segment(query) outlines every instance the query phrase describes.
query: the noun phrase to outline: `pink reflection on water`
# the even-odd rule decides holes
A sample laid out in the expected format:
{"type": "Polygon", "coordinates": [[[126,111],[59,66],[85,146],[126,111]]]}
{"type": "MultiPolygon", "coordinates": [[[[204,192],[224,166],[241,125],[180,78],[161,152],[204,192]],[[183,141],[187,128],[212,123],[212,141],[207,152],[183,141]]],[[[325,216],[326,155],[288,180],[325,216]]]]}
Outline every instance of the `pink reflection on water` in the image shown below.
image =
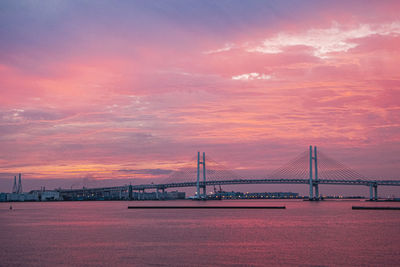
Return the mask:
{"type": "MultiPolygon", "coordinates": [[[[322,202],[290,201],[211,201],[205,202],[187,201],[127,202],[71,202],[49,203],[13,203],[15,210],[8,210],[9,204],[0,204],[1,233],[0,238],[0,257],[5,265],[53,265],[57,264],[78,265],[174,265],[199,266],[220,265],[224,266],[241,265],[263,266],[270,265],[396,265],[400,258],[398,245],[400,240],[400,213],[396,211],[359,211],[351,210],[351,205],[378,205],[382,203],[371,203],[356,201],[326,201],[322,202]],[[216,210],[212,209],[192,210],[128,210],[127,205],[251,205],[286,206],[286,210],[216,210]]],[[[385,206],[400,206],[400,203],[384,203],[385,206]]]]}

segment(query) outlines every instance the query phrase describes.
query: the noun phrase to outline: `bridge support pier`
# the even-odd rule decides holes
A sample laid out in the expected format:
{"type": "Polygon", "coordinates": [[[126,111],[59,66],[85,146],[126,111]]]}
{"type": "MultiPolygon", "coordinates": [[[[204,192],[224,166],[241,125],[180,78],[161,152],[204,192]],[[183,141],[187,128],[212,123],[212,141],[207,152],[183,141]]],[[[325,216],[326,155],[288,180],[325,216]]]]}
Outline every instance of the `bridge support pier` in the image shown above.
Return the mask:
{"type": "Polygon", "coordinates": [[[128,190],[128,199],[131,200],[132,200],[132,185],[129,185],[128,190]]]}
{"type": "Polygon", "coordinates": [[[373,199],[373,186],[371,183],[369,186],[370,195],[369,200],[372,201],[373,199]]]}
{"type": "Polygon", "coordinates": [[[378,188],[377,184],[370,184],[369,187],[370,195],[369,199],[370,201],[377,200],[378,200],[378,193],[377,188],[378,188]]]}
{"type": "Polygon", "coordinates": [[[314,200],[318,200],[320,199],[319,194],[319,188],[318,183],[315,183],[314,186],[314,200]]]}
{"type": "Polygon", "coordinates": [[[144,196],[145,190],[143,189],[141,190],[139,190],[138,193],[138,199],[141,200],[145,200],[144,196]]]}
{"type": "Polygon", "coordinates": [[[159,200],[164,200],[165,198],[165,189],[163,188],[161,188],[161,192],[160,193],[160,188],[156,188],[156,199],[159,200]]]}

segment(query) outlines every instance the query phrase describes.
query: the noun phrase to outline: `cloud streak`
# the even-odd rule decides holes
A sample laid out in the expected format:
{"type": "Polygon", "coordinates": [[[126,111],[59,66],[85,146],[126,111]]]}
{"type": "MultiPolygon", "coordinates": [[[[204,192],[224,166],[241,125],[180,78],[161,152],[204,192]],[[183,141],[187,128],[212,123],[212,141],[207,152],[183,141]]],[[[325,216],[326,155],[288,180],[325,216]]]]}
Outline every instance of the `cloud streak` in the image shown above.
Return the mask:
{"type": "Polygon", "coordinates": [[[261,45],[247,48],[246,51],[270,54],[275,54],[282,53],[287,47],[296,46],[305,46],[313,48],[313,55],[323,59],[329,57],[329,53],[342,52],[346,52],[350,49],[357,47],[359,45],[353,40],[374,35],[387,36],[385,35],[398,36],[400,33],[400,21],[396,21],[389,24],[381,24],[377,25],[361,24],[356,27],[347,29],[335,22],[332,27],[325,29],[311,29],[304,33],[297,34],[280,33],[276,36],[264,40],[261,45]]]}
{"type": "Polygon", "coordinates": [[[245,80],[243,81],[252,80],[267,80],[271,79],[271,76],[269,75],[256,73],[254,72],[252,73],[244,74],[233,76],[232,77],[233,80],[245,80]]]}

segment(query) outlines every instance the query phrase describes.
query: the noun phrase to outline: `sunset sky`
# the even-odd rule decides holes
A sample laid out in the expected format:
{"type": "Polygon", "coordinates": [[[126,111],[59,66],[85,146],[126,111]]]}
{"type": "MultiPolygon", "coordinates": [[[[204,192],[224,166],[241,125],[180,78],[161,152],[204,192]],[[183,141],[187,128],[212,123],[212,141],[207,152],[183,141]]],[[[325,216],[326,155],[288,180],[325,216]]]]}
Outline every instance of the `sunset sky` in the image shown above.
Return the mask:
{"type": "Polygon", "coordinates": [[[217,161],[241,173],[267,172],[278,167],[307,149],[309,145],[316,145],[326,154],[368,176],[399,179],[400,155],[400,1],[259,1],[243,0],[197,1],[192,0],[128,1],[6,1],[0,1],[0,178],[11,180],[20,171],[25,179],[121,179],[162,177],[192,161],[197,151],[204,151],[217,161]]]}

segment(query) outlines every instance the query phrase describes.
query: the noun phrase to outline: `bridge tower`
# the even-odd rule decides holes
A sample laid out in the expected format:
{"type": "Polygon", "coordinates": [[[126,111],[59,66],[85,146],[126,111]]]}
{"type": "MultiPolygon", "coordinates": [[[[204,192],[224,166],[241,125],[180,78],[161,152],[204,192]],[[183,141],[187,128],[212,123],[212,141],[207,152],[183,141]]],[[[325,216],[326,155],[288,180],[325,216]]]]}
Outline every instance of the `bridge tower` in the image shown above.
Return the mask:
{"type": "Polygon", "coordinates": [[[317,148],[315,145],[314,150],[314,156],[313,153],[313,148],[314,147],[310,146],[309,151],[309,162],[310,166],[309,171],[309,199],[312,200],[319,200],[319,188],[318,173],[317,148]],[[314,176],[315,178],[313,180],[313,161],[314,163],[314,176]]]}
{"type": "Polygon", "coordinates": [[[200,152],[198,152],[197,163],[197,185],[196,183],[197,191],[197,199],[204,198],[202,199],[206,199],[206,169],[205,156],[205,152],[203,152],[203,159],[204,160],[200,161],[200,152]],[[200,192],[200,165],[203,165],[203,185],[201,186],[203,190],[203,194],[201,197],[200,192]]]}

